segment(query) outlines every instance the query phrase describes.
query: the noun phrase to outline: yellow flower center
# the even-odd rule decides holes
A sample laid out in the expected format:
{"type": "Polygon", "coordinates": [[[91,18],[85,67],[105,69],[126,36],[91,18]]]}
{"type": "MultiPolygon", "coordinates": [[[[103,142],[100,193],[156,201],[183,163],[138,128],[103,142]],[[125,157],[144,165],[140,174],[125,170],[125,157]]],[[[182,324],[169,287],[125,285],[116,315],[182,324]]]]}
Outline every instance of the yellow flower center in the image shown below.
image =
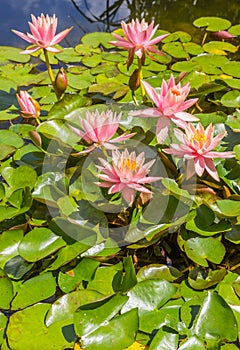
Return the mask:
{"type": "Polygon", "coordinates": [[[205,134],[201,133],[201,131],[197,130],[196,130],[195,134],[192,136],[191,141],[197,141],[202,144],[204,144],[207,140],[205,134]]]}
{"type": "Polygon", "coordinates": [[[135,171],[138,167],[138,163],[134,160],[127,158],[123,158],[120,163],[121,165],[121,167],[126,167],[131,171],[135,171]]]}

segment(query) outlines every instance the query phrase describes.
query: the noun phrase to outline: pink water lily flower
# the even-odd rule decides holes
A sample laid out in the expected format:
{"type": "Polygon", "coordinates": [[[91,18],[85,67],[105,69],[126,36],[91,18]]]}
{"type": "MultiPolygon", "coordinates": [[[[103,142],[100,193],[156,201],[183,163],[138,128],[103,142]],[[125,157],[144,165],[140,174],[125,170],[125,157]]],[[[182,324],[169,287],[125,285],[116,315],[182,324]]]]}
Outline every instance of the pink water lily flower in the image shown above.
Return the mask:
{"type": "Polygon", "coordinates": [[[144,164],[145,160],[145,156],[144,151],[138,155],[134,152],[129,153],[129,152],[126,148],[122,153],[118,150],[112,150],[112,165],[103,158],[99,158],[100,163],[101,161],[102,166],[97,166],[98,170],[99,170],[103,173],[97,175],[104,182],[97,182],[98,186],[109,188],[108,193],[111,194],[121,191],[123,197],[128,204],[131,206],[134,200],[134,196],[136,191],[140,192],[144,194],[153,194],[150,190],[143,186],[143,185],[162,179],[158,177],[147,176],[152,166],[156,159],[154,159],[144,164]]]}
{"type": "Polygon", "coordinates": [[[186,178],[188,179],[196,173],[198,176],[202,176],[205,169],[209,174],[209,175],[217,181],[219,181],[219,177],[216,168],[214,164],[213,158],[230,158],[234,157],[234,152],[230,151],[226,152],[222,152],[212,151],[220,142],[226,134],[226,132],[223,132],[214,137],[214,127],[211,123],[204,131],[204,128],[199,122],[195,128],[193,124],[189,123],[185,129],[185,133],[178,129],[175,129],[175,134],[176,138],[180,141],[180,144],[171,144],[169,149],[164,149],[164,152],[171,154],[179,158],[185,158],[187,161],[186,178]]]}
{"type": "Polygon", "coordinates": [[[19,94],[16,94],[17,99],[19,104],[21,108],[21,115],[25,118],[38,118],[40,114],[40,107],[37,101],[32,98],[30,94],[26,91],[20,91],[19,94]]]}
{"type": "Polygon", "coordinates": [[[143,18],[141,22],[137,19],[127,24],[122,20],[121,25],[126,39],[114,33],[113,32],[113,36],[118,40],[109,42],[115,46],[119,46],[123,48],[128,50],[129,55],[128,56],[127,67],[131,67],[129,66],[133,63],[134,53],[141,61],[144,65],[145,58],[145,54],[149,55],[149,51],[150,52],[162,55],[162,52],[158,50],[154,45],[158,43],[170,34],[165,34],[152,39],[159,25],[154,26],[154,22],[153,20],[149,26],[143,18]]]}
{"type": "Polygon", "coordinates": [[[187,100],[186,99],[190,91],[190,84],[188,83],[182,87],[180,81],[177,85],[174,78],[173,74],[168,81],[162,80],[160,93],[147,82],[145,81],[141,81],[144,87],[151,100],[152,100],[156,107],[152,108],[148,108],[144,110],[140,110],[132,112],[131,115],[135,116],[148,117],[154,117],[159,118],[157,122],[156,131],[157,139],[159,143],[163,142],[167,137],[170,125],[170,121],[174,122],[178,127],[186,128],[187,122],[194,121],[198,121],[198,118],[189,113],[183,112],[197,102],[198,98],[195,98],[187,100]]]}
{"type": "Polygon", "coordinates": [[[103,146],[107,149],[113,149],[117,147],[117,146],[113,144],[123,141],[132,137],[136,133],[125,134],[125,133],[113,139],[112,138],[118,129],[122,114],[123,113],[115,113],[111,110],[107,110],[100,113],[97,109],[95,112],[86,111],[86,117],[84,118],[79,117],[79,123],[81,129],[71,126],[69,126],[73,132],[88,143],[92,145],[83,151],[79,152],[78,154],[88,153],[95,149],[95,148],[103,146]]]}
{"type": "Polygon", "coordinates": [[[31,15],[32,21],[33,22],[29,22],[28,21],[31,33],[27,33],[25,34],[16,30],[12,30],[15,34],[19,36],[23,39],[32,44],[35,45],[29,49],[23,51],[20,53],[26,54],[30,54],[42,48],[48,51],[53,52],[59,52],[61,51],[51,46],[55,45],[65,38],[68,33],[70,32],[73,27],[64,30],[56,35],[55,36],[58,22],[58,20],[55,14],[52,16],[46,15],[46,17],[42,14],[37,18],[33,15],[31,15]]]}

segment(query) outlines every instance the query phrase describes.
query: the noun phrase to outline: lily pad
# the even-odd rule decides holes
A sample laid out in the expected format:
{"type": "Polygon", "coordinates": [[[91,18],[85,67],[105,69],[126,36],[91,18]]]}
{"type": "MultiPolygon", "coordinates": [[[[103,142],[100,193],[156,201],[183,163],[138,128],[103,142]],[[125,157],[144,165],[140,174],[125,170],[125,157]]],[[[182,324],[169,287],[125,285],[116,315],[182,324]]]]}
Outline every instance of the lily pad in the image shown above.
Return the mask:
{"type": "Polygon", "coordinates": [[[197,19],[192,23],[197,27],[206,27],[206,30],[215,32],[216,31],[224,30],[228,29],[231,25],[231,22],[228,20],[222,18],[216,17],[212,16],[214,17],[202,17],[197,19]]]}

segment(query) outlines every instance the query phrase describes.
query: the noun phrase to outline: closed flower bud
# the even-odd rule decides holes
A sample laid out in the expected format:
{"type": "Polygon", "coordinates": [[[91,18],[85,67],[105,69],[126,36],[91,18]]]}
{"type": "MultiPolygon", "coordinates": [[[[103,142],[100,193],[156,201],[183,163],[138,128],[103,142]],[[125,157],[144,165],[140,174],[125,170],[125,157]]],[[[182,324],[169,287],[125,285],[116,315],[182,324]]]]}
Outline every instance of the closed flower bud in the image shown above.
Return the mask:
{"type": "Polygon", "coordinates": [[[140,85],[140,74],[139,69],[135,69],[131,76],[129,80],[129,86],[132,91],[134,91],[138,89],[140,85]]]}
{"type": "Polygon", "coordinates": [[[27,118],[38,118],[40,114],[40,106],[38,102],[32,98],[30,94],[26,91],[20,91],[19,94],[16,94],[18,102],[21,108],[20,114],[21,112],[22,117],[27,118]]]}
{"type": "Polygon", "coordinates": [[[67,77],[66,73],[63,67],[62,66],[59,70],[57,75],[55,79],[55,83],[54,85],[55,91],[58,96],[59,99],[63,93],[64,93],[67,88],[68,84],[67,77]]]}

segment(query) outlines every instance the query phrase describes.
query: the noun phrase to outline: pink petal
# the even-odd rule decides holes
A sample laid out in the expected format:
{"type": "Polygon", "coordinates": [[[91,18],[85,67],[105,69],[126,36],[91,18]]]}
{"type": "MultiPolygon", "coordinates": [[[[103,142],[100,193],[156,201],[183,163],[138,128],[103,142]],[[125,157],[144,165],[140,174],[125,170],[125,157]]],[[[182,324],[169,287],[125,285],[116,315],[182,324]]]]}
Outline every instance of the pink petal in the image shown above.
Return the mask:
{"type": "Polygon", "coordinates": [[[122,191],[122,195],[124,199],[128,204],[130,206],[131,206],[134,200],[135,192],[134,190],[127,187],[125,187],[122,191]]]}
{"type": "Polygon", "coordinates": [[[34,52],[36,52],[42,48],[38,46],[34,46],[30,48],[22,51],[21,50],[20,54],[30,54],[34,52]]]}
{"type": "Polygon", "coordinates": [[[205,159],[205,168],[207,172],[208,172],[211,177],[217,181],[220,181],[216,168],[212,159],[205,159]]]}
{"type": "Polygon", "coordinates": [[[169,34],[166,34],[159,36],[153,39],[148,42],[148,45],[154,45],[161,41],[168,36],[169,36],[169,34]]]}
{"type": "Polygon", "coordinates": [[[186,172],[186,179],[188,179],[192,177],[195,173],[195,167],[194,162],[193,160],[189,160],[187,161],[186,172]]]}
{"type": "Polygon", "coordinates": [[[59,33],[55,36],[54,37],[52,41],[51,40],[51,45],[54,45],[58,43],[65,38],[72,29],[74,27],[69,27],[71,28],[68,28],[59,33]]]}
{"type": "Polygon", "coordinates": [[[119,183],[116,184],[111,186],[111,187],[108,192],[110,194],[112,194],[123,190],[125,186],[125,184],[119,183]]]}
{"type": "Polygon", "coordinates": [[[147,82],[142,80],[141,82],[143,85],[146,91],[150,98],[155,104],[158,107],[160,105],[161,101],[160,99],[161,99],[160,95],[157,93],[156,89],[155,89],[147,82]]]}
{"type": "Polygon", "coordinates": [[[35,43],[35,40],[34,40],[30,38],[29,37],[29,36],[23,33],[16,30],[13,30],[11,31],[20,37],[24,40],[30,43],[35,43]]]}
{"type": "Polygon", "coordinates": [[[156,134],[158,143],[163,143],[168,135],[169,128],[170,126],[170,122],[169,118],[162,116],[164,117],[159,118],[157,123],[156,130],[156,134]]]}
{"type": "Polygon", "coordinates": [[[204,157],[203,157],[199,156],[201,157],[196,157],[194,160],[195,170],[197,174],[197,175],[201,177],[203,175],[205,167],[205,161],[204,157]]]}

